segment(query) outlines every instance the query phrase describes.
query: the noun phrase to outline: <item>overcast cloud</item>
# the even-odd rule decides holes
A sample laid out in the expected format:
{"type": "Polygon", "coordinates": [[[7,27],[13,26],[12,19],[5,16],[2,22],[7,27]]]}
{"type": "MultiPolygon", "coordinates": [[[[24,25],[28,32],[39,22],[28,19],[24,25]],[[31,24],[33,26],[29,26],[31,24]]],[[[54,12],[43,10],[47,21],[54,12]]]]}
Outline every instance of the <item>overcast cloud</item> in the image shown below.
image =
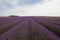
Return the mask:
{"type": "Polygon", "coordinates": [[[13,15],[26,16],[60,16],[60,0],[0,0],[0,16],[4,16],[13,15]]]}

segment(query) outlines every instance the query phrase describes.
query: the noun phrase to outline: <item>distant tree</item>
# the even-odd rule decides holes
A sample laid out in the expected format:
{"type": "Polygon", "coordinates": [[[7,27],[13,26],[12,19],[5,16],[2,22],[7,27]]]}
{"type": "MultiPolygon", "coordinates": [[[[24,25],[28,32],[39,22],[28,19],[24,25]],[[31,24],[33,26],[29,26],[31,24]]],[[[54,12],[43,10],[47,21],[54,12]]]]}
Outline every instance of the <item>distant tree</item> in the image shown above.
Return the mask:
{"type": "Polygon", "coordinates": [[[20,16],[13,15],[8,16],[11,17],[18,17],[20,16]]]}

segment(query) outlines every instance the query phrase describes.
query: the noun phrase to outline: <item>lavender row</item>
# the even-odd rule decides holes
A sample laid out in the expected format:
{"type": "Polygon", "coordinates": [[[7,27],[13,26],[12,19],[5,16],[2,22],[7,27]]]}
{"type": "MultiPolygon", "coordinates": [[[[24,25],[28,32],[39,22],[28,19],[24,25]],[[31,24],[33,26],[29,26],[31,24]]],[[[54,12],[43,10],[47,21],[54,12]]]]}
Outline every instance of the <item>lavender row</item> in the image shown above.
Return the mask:
{"type": "Polygon", "coordinates": [[[5,20],[0,22],[0,25],[5,24],[16,21],[19,21],[25,18],[14,18],[7,20],[7,18],[5,22],[5,20]]]}
{"type": "Polygon", "coordinates": [[[29,20],[25,20],[24,22],[20,23],[12,28],[12,29],[8,31],[10,32],[6,32],[5,34],[0,35],[0,40],[60,40],[60,38],[59,37],[55,35],[51,32],[45,28],[43,28],[45,27],[39,24],[35,21],[31,19],[27,19],[29,20]]]}
{"type": "MultiPolygon", "coordinates": [[[[0,34],[4,33],[5,32],[14,26],[18,24],[19,24],[19,23],[24,21],[24,19],[20,19],[22,20],[11,22],[6,24],[0,25],[0,34]]],[[[26,19],[25,18],[25,20],[26,20],[26,19]]]]}
{"type": "Polygon", "coordinates": [[[38,18],[34,19],[36,22],[40,24],[46,28],[50,31],[59,36],[60,38],[60,26],[58,25],[53,24],[41,19],[36,19],[38,18]]]}

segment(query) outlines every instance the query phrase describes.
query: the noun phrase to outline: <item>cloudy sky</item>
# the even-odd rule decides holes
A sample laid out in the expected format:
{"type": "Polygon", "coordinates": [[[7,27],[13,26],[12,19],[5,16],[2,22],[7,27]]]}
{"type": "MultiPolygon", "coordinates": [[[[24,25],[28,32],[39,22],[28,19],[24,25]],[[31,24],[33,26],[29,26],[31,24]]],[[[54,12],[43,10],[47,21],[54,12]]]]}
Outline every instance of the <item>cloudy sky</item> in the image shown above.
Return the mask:
{"type": "Polygon", "coordinates": [[[60,16],[60,0],[0,0],[0,16],[4,16],[13,15],[26,16],[60,16]]]}

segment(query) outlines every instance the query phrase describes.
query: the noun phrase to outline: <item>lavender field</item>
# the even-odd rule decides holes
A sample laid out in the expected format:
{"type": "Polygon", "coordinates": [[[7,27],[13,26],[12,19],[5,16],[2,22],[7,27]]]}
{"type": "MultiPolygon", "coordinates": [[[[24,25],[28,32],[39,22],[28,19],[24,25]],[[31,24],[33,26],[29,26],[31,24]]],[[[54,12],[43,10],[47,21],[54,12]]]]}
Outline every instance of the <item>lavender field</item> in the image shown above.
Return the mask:
{"type": "Polygon", "coordinates": [[[0,17],[0,40],[60,40],[60,17],[47,17],[35,16],[36,17],[32,16],[26,17],[27,16],[23,17],[0,17]]]}

